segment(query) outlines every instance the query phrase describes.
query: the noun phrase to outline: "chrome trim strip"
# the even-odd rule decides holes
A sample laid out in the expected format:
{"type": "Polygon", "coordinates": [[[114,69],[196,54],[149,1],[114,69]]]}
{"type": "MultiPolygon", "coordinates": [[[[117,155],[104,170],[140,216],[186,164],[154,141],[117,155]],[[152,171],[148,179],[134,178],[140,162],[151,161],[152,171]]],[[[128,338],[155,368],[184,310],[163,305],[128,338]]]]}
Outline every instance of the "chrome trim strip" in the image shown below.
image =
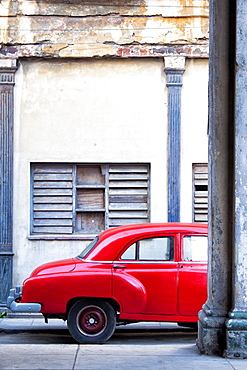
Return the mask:
{"type": "Polygon", "coordinates": [[[84,260],[84,261],[89,263],[106,264],[144,264],[172,264],[170,263],[176,264],[180,263],[180,262],[172,260],[173,261],[152,260],[148,261],[150,260],[141,261],[143,260],[123,260],[105,261],[88,260],[84,260]]]}
{"type": "Polygon", "coordinates": [[[166,260],[124,260],[104,261],[88,260],[84,259],[83,261],[90,263],[103,264],[147,264],[165,264],[163,265],[170,264],[207,264],[207,261],[184,261],[182,260],[178,261],[170,260],[172,261],[166,260]]]}

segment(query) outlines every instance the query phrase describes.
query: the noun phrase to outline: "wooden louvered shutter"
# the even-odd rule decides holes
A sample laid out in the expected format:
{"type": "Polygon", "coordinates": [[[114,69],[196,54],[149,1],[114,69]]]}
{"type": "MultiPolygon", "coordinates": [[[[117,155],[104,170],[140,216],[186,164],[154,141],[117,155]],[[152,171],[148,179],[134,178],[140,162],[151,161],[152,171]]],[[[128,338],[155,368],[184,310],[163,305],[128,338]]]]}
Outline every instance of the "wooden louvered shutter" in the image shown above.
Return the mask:
{"type": "Polygon", "coordinates": [[[76,173],[76,221],[75,230],[77,233],[96,234],[105,229],[105,165],[78,165],[76,173]]]}
{"type": "Polygon", "coordinates": [[[144,223],[149,222],[149,165],[109,165],[108,176],[108,223],[107,227],[114,227],[129,224],[144,223]]]}
{"type": "Polygon", "coordinates": [[[208,165],[206,164],[197,164],[193,165],[193,184],[194,192],[193,196],[194,200],[193,208],[194,214],[194,221],[197,222],[207,222],[208,220],[208,165]]]}
{"type": "Polygon", "coordinates": [[[33,195],[33,216],[32,233],[43,234],[65,234],[72,233],[72,221],[73,217],[72,208],[73,172],[72,165],[48,164],[36,164],[32,166],[33,195]]]}

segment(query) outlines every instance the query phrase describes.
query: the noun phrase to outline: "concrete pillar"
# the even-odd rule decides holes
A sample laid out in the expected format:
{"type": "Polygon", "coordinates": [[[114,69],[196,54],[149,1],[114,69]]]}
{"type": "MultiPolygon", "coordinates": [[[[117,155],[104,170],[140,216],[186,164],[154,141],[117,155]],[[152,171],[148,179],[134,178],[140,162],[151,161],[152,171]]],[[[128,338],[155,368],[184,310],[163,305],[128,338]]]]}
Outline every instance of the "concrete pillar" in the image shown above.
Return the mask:
{"type": "Polygon", "coordinates": [[[246,47],[247,33],[247,24],[246,20],[247,10],[247,3],[243,0],[236,0],[236,55],[235,92],[235,136],[234,169],[232,176],[234,176],[234,232],[232,256],[233,269],[232,272],[232,284],[231,307],[229,314],[229,318],[226,322],[226,347],[225,356],[232,358],[240,357],[241,358],[247,358],[247,51],[246,47]]]}
{"type": "Polygon", "coordinates": [[[230,32],[229,19],[229,0],[222,2],[212,0],[210,7],[210,53],[209,76],[209,218],[208,222],[209,232],[208,290],[208,299],[199,314],[198,333],[198,346],[202,353],[209,354],[223,354],[226,344],[225,322],[227,317],[231,298],[231,292],[229,284],[231,273],[231,254],[232,232],[231,222],[232,192],[232,145],[233,134],[232,114],[229,108],[230,97],[229,92],[230,77],[229,70],[229,36],[230,32]]]}
{"type": "Polygon", "coordinates": [[[180,137],[181,115],[181,96],[182,78],[185,68],[185,57],[164,57],[165,65],[165,71],[167,76],[168,100],[168,222],[180,222],[180,144],[181,142],[180,137]]]}
{"type": "Polygon", "coordinates": [[[16,69],[16,60],[4,59],[0,59],[0,305],[4,305],[6,301],[9,290],[11,288],[12,274],[12,230],[13,208],[13,98],[14,76],[16,69]]]}
{"type": "Polygon", "coordinates": [[[246,16],[247,12],[247,3],[243,0],[232,1],[228,0],[221,2],[217,0],[211,0],[210,41],[209,103],[209,202],[210,206],[209,219],[209,264],[208,299],[199,314],[198,346],[202,353],[223,355],[230,358],[247,358],[247,52],[246,48],[247,30],[246,16]]]}

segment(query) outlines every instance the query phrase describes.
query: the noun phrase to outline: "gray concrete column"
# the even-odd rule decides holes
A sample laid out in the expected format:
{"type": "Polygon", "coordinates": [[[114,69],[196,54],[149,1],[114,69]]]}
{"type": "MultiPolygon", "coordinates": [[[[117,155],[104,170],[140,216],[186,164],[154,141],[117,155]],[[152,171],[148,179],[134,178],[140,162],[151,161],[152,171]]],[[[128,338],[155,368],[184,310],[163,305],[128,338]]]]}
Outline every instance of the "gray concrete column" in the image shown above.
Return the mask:
{"type": "Polygon", "coordinates": [[[181,115],[181,96],[182,78],[185,68],[185,57],[164,57],[165,65],[165,71],[167,76],[168,100],[168,222],[180,222],[180,164],[181,160],[180,155],[180,149],[181,141],[180,137],[181,115]]]}
{"type": "Polygon", "coordinates": [[[232,96],[234,84],[230,69],[231,59],[229,40],[231,31],[229,0],[222,1],[212,0],[210,6],[210,54],[209,77],[209,222],[209,251],[208,274],[208,299],[199,314],[198,333],[198,346],[202,353],[222,355],[226,346],[226,338],[225,323],[231,302],[231,279],[232,267],[231,256],[233,232],[232,224],[233,190],[233,148],[234,134],[232,96]]]}
{"type": "Polygon", "coordinates": [[[247,1],[241,0],[220,2],[216,0],[211,0],[210,41],[209,106],[209,201],[210,205],[209,220],[209,263],[208,286],[208,299],[199,314],[198,346],[202,353],[223,355],[230,358],[247,358],[247,52],[246,48],[247,32],[247,1]]]}
{"type": "Polygon", "coordinates": [[[7,298],[8,292],[11,287],[12,275],[12,239],[13,195],[13,99],[14,77],[16,69],[16,60],[4,59],[0,59],[0,305],[5,304],[7,298]]]}
{"type": "Polygon", "coordinates": [[[246,47],[247,33],[247,3],[243,0],[236,0],[236,50],[235,99],[235,138],[234,169],[233,173],[234,179],[234,232],[232,256],[233,269],[232,274],[232,284],[231,307],[229,314],[229,318],[226,322],[226,347],[225,356],[232,358],[240,357],[241,358],[247,358],[247,51],[246,47]]]}

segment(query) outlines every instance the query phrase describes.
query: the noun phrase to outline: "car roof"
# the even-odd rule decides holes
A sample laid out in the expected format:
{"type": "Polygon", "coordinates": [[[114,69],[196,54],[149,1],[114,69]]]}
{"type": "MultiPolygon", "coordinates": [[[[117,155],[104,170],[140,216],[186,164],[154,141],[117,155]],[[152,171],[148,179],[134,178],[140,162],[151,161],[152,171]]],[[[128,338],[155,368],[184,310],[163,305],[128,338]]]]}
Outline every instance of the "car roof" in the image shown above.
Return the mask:
{"type": "Polygon", "coordinates": [[[95,246],[90,252],[86,258],[88,260],[92,260],[111,261],[115,259],[116,255],[120,252],[121,248],[130,242],[136,237],[140,237],[141,236],[146,237],[153,236],[158,234],[173,233],[181,233],[198,234],[203,235],[207,234],[207,224],[197,223],[147,223],[141,224],[127,225],[113,228],[103,231],[99,236],[99,241],[95,246]]]}

